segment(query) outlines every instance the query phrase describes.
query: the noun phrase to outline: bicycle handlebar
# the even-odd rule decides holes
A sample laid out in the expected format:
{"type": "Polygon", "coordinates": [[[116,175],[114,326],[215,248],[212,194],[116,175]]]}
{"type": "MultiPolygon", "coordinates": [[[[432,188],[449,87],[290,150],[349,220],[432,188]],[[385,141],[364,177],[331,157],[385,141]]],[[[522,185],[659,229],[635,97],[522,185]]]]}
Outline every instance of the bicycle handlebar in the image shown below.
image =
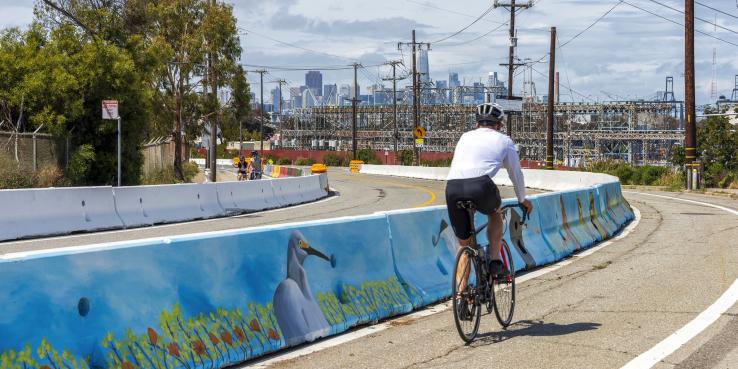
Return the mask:
{"type": "Polygon", "coordinates": [[[517,204],[512,204],[503,206],[499,209],[502,211],[513,208],[517,207],[521,209],[523,213],[522,222],[521,220],[521,225],[525,224],[526,220],[529,220],[530,216],[530,215],[527,211],[527,210],[523,205],[522,203],[515,203],[517,204]]]}

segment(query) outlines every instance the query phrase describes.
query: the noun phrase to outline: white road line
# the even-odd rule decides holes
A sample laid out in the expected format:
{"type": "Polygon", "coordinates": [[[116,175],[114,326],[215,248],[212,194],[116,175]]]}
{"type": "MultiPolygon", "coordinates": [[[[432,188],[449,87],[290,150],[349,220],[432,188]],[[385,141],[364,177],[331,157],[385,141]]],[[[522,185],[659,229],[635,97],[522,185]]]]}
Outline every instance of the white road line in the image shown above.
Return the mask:
{"type": "MultiPolygon", "coordinates": [[[[647,351],[638,356],[622,367],[621,369],[632,369],[651,368],[677,350],[711,325],[724,313],[738,301],[738,278],[721,297],[714,303],[690,322],[647,351]]],[[[704,202],[660,195],[635,192],[628,192],[628,193],[674,200],[716,208],[733,214],[738,216],[738,211],[725,207],[704,202]]]]}
{"type": "MultiPolygon", "coordinates": [[[[250,213],[228,216],[206,219],[188,221],[173,223],[138,227],[116,230],[83,233],[72,235],[34,238],[23,240],[19,240],[15,241],[11,240],[0,242],[0,246],[7,244],[12,244],[16,245],[28,243],[34,243],[65,239],[71,239],[89,237],[92,235],[106,235],[135,232],[145,230],[150,230],[181,226],[189,224],[200,224],[230,219],[234,219],[250,217],[256,215],[266,214],[291,210],[307,206],[319,204],[337,199],[340,195],[329,196],[318,201],[292,206],[250,213]]],[[[56,248],[52,249],[57,251],[64,248],[56,248]]],[[[190,235],[188,232],[180,235],[190,235]]],[[[160,238],[166,236],[156,236],[155,238],[160,238]]]]}
{"type": "MultiPolygon", "coordinates": [[[[258,360],[248,365],[239,366],[235,368],[253,368],[262,369],[274,364],[304,356],[333,347],[391,328],[395,322],[405,323],[446,311],[450,309],[451,303],[446,301],[407,315],[392,319],[380,324],[370,326],[337,336],[332,338],[328,338],[302,348],[278,353],[271,357],[264,360],[258,360]]],[[[622,239],[632,232],[638,225],[641,219],[641,213],[637,208],[632,207],[635,217],[633,221],[614,238],[564,260],[543,268],[522,274],[516,278],[516,283],[522,283],[539,277],[557,270],[579,259],[590,255],[610,245],[615,241],[622,239]]]]}

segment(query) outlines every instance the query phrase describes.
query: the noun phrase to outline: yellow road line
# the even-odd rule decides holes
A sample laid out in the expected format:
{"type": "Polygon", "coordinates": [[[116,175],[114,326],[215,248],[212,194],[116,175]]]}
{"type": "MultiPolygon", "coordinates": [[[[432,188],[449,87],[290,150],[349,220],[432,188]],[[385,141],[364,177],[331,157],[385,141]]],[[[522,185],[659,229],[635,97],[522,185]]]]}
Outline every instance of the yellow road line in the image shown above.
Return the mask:
{"type": "MultiPolygon", "coordinates": [[[[415,208],[419,208],[428,206],[432,204],[437,201],[437,197],[436,193],[432,190],[426,187],[395,182],[391,182],[382,180],[373,180],[369,181],[365,180],[361,180],[355,174],[348,178],[352,180],[367,183],[376,183],[388,185],[392,185],[407,188],[415,189],[427,193],[430,197],[429,199],[421,204],[413,207],[415,208]]],[[[367,176],[363,178],[368,178],[367,176]]]]}

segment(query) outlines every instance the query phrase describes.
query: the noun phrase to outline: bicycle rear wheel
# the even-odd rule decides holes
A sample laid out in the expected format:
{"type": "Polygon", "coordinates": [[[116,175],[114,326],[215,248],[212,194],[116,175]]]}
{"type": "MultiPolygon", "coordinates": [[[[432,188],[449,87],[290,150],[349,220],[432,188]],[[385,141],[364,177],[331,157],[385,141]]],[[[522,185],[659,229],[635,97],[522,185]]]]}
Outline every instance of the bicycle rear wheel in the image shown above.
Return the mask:
{"type": "Polygon", "coordinates": [[[457,256],[455,268],[452,277],[452,305],[455,324],[458,332],[463,341],[470,343],[476,336],[479,328],[481,316],[481,305],[479,296],[480,290],[480,272],[474,250],[469,247],[464,247],[459,252],[457,256]]]}
{"type": "Polygon", "coordinates": [[[494,307],[495,314],[498,321],[503,327],[507,327],[511,323],[515,305],[515,271],[512,256],[508,244],[503,240],[502,242],[501,255],[503,263],[509,272],[507,277],[499,278],[494,278],[492,282],[493,291],[494,307]]]}

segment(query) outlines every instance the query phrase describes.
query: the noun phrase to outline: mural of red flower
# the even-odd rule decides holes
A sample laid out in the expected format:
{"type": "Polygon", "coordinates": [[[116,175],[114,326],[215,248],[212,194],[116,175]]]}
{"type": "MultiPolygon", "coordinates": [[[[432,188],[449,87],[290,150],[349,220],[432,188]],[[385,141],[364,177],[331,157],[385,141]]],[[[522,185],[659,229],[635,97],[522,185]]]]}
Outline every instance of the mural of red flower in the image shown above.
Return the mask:
{"type": "Polygon", "coordinates": [[[214,333],[210,332],[209,334],[209,338],[212,344],[214,345],[218,345],[220,342],[220,341],[214,333]]]}
{"type": "Polygon", "coordinates": [[[178,345],[176,343],[172,342],[167,347],[170,354],[171,355],[176,357],[180,357],[180,354],[178,345]]]}
{"type": "Polygon", "coordinates": [[[133,364],[129,362],[123,362],[121,368],[124,369],[133,369],[135,368],[133,364]]]}
{"type": "Polygon", "coordinates": [[[203,356],[205,353],[205,347],[204,343],[200,340],[194,340],[196,341],[192,341],[192,348],[194,352],[200,356],[203,356]]]}
{"type": "Polygon", "coordinates": [[[234,333],[239,342],[242,342],[246,339],[244,331],[239,327],[235,327],[234,329],[234,333]]]}
{"type": "Polygon", "coordinates": [[[255,319],[252,319],[249,324],[249,329],[253,332],[258,332],[261,330],[259,322],[255,319]]]}
{"type": "Polygon", "coordinates": [[[156,346],[158,341],[158,335],[156,331],[150,327],[147,330],[147,332],[149,339],[150,344],[156,346]]]}
{"type": "Polygon", "coordinates": [[[268,337],[273,340],[278,340],[280,339],[280,335],[274,329],[270,328],[268,331],[268,337]]]}
{"type": "Polygon", "coordinates": [[[230,346],[233,344],[233,339],[230,333],[229,332],[224,330],[224,331],[221,332],[221,340],[230,346]]]}

